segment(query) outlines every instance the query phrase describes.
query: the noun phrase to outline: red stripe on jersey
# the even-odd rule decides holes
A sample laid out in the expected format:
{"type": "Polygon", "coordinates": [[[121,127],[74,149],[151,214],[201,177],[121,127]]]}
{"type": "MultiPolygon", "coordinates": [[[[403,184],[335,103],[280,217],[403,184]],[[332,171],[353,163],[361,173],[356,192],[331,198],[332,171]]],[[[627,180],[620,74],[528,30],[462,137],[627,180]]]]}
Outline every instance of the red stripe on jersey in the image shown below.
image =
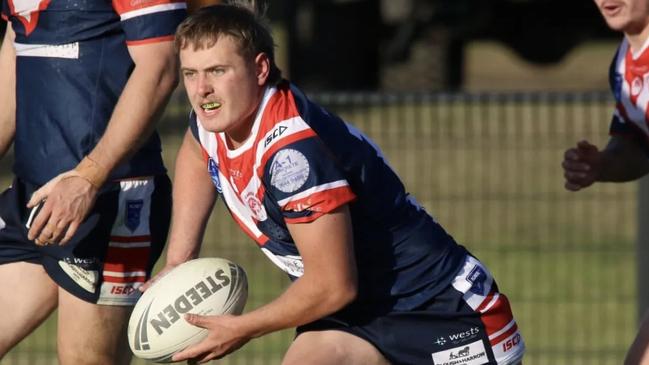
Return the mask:
{"type": "Polygon", "coordinates": [[[167,36],[163,36],[144,39],[140,40],[126,41],[127,46],[136,46],[150,44],[163,42],[168,41],[172,41],[175,39],[175,35],[169,35],[167,36]]]}
{"type": "Polygon", "coordinates": [[[150,247],[123,248],[121,247],[108,247],[104,268],[108,267],[112,268],[108,271],[126,272],[135,271],[145,271],[148,265],[150,253],[150,247]]]}
{"type": "Polygon", "coordinates": [[[498,332],[507,326],[513,319],[511,308],[508,300],[506,296],[501,293],[493,305],[485,312],[481,315],[481,319],[484,324],[488,336],[498,332]]]}
{"type": "Polygon", "coordinates": [[[151,240],[151,236],[149,235],[144,235],[140,236],[110,236],[110,240],[114,242],[123,243],[145,242],[150,242],[151,240]]]}
{"type": "Polygon", "coordinates": [[[184,3],[184,0],[113,0],[112,3],[113,7],[118,15],[131,11],[142,9],[159,5],[177,3],[184,3]]]}
{"type": "Polygon", "coordinates": [[[307,210],[320,213],[328,213],[345,204],[356,199],[356,196],[348,185],[335,188],[316,192],[306,197],[289,202],[280,208],[284,211],[294,211],[298,212],[307,210]]]}
{"type": "Polygon", "coordinates": [[[146,282],[146,277],[144,276],[121,277],[113,276],[104,276],[103,279],[104,282],[117,283],[134,283],[139,282],[143,283],[146,282]]]}
{"type": "Polygon", "coordinates": [[[509,329],[493,339],[490,340],[490,345],[494,346],[501,342],[513,334],[518,330],[517,324],[515,322],[509,329]]]}
{"type": "Polygon", "coordinates": [[[9,20],[6,14],[2,13],[1,12],[0,17],[5,21],[9,21],[9,20]]]}
{"type": "Polygon", "coordinates": [[[490,292],[475,310],[478,312],[483,312],[485,307],[493,300],[495,293],[495,292],[492,287],[492,289],[490,292]]]}
{"type": "Polygon", "coordinates": [[[296,104],[292,94],[288,88],[277,88],[277,90],[268,101],[264,110],[257,136],[261,138],[273,129],[278,123],[299,116],[299,114],[295,106],[296,104]]]}

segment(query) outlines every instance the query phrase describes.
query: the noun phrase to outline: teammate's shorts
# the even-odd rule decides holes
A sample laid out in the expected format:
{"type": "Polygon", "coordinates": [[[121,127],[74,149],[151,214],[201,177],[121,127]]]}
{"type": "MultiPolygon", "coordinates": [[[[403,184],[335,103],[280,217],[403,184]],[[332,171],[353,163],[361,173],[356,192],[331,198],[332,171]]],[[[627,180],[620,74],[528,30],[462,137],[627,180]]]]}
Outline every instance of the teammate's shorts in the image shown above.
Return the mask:
{"type": "Polygon", "coordinates": [[[64,246],[55,245],[39,246],[27,238],[27,222],[34,219],[32,209],[27,209],[26,204],[36,187],[17,179],[13,182],[12,186],[0,195],[0,264],[23,261],[41,264],[52,279],[62,288],[81,299],[93,303],[111,305],[134,305],[140,295],[138,288],[149,278],[154,265],[164,248],[171,214],[171,183],[166,175],[155,177],[111,182],[98,196],[92,209],[71,240],[64,246]]]}
{"type": "Polygon", "coordinates": [[[330,316],[298,328],[298,334],[306,331],[321,330],[341,330],[362,338],[374,345],[391,364],[416,365],[449,365],[516,364],[522,360],[525,348],[524,343],[515,321],[507,298],[498,292],[497,285],[488,270],[475,257],[467,256],[464,266],[446,289],[424,307],[409,312],[393,312],[371,318],[360,316],[330,316]]]}

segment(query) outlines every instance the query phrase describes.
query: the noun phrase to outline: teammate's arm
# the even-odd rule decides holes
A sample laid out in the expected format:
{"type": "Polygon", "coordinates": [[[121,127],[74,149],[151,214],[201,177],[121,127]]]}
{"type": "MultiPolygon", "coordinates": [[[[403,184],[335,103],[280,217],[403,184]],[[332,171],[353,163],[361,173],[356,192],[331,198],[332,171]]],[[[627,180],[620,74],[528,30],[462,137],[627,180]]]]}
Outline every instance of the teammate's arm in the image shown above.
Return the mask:
{"type": "Polygon", "coordinates": [[[289,230],[298,247],[304,263],[304,274],[298,279],[280,296],[266,305],[240,316],[207,316],[189,315],[186,319],[191,323],[209,330],[208,337],[200,343],[185,350],[173,357],[175,361],[193,358],[204,361],[220,357],[237,349],[251,339],[275,331],[309,323],[341,309],[355,298],[357,291],[357,275],[353,249],[352,227],[348,206],[345,205],[330,213],[322,216],[310,223],[288,224],[289,230]]]}
{"type": "Polygon", "coordinates": [[[649,159],[636,139],[623,136],[612,136],[604,150],[600,151],[597,147],[584,140],[579,142],[575,148],[568,149],[565,153],[562,165],[566,181],[565,186],[568,190],[576,191],[589,186],[595,182],[623,182],[635,180],[643,176],[649,172],[649,159]]]}
{"type": "Polygon", "coordinates": [[[98,191],[114,168],[133,153],[149,138],[155,124],[178,81],[177,72],[177,59],[173,47],[173,42],[166,41],[132,46],[128,48],[135,65],[134,69],[116,105],[105,132],[93,150],[80,163],[75,169],[59,175],[34,193],[27,207],[33,207],[43,199],[47,199],[40,212],[32,224],[28,237],[40,244],[47,243],[67,243],[71,238],[91,208],[98,191]]]}
{"type": "Polygon", "coordinates": [[[156,277],[142,286],[140,290],[146,290],[155,280],[175,266],[198,256],[206,225],[217,197],[215,188],[211,181],[206,165],[203,159],[200,146],[189,130],[185,134],[176,158],[173,189],[173,202],[172,221],[166,258],[166,264],[156,277]]]}
{"type": "Polygon", "coordinates": [[[7,22],[5,33],[0,51],[0,85],[3,85],[0,89],[0,159],[4,156],[13,142],[15,131],[15,117],[16,105],[15,94],[16,90],[15,81],[15,70],[16,56],[13,44],[15,35],[12,29],[10,22],[7,22]]]}

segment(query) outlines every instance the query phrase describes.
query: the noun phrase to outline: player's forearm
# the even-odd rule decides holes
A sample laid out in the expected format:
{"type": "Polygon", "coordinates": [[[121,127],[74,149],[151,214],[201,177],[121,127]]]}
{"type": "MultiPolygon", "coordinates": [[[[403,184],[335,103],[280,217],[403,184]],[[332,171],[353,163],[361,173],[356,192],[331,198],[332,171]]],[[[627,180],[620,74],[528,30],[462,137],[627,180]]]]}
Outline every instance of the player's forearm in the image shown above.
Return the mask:
{"type": "Polygon", "coordinates": [[[175,265],[197,257],[204,234],[205,228],[216,198],[216,192],[201,156],[196,153],[189,144],[194,142],[190,141],[191,135],[187,134],[177,156],[174,176],[172,225],[167,253],[167,263],[175,265]]]}
{"type": "Polygon", "coordinates": [[[600,173],[596,181],[605,182],[625,182],[638,179],[649,172],[649,160],[643,150],[635,141],[622,137],[613,137],[603,152],[602,150],[600,173]]]}
{"type": "Polygon", "coordinates": [[[16,111],[15,94],[15,64],[16,58],[13,42],[14,36],[10,24],[7,24],[7,28],[0,51],[0,85],[3,85],[0,89],[0,159],[7,152],[13,141],[15,133],[15,115],[16,111]]]}
{"type": "Polygon", "coordinates": [[[343,286],[330,286],[323,282],[323,278],[303,277],[297,280],[279,297],[266,305],[240,316],[238,325],[248,337],[255,338],[273,332],[306,324],[338,311],[353,300],[356,295],[356,283],[343,286]]]}
{"type": "Polygon", "coordinates": [[[170,96],[177,84],[176,58],[161,57],[157,61],[149,63],[139,62],[134,69],[120,97],[104,134],[89,156],[95,162],[102,168],[111,171],[121,162],[135,152],[150,136],[167,103],[170,96]]]}

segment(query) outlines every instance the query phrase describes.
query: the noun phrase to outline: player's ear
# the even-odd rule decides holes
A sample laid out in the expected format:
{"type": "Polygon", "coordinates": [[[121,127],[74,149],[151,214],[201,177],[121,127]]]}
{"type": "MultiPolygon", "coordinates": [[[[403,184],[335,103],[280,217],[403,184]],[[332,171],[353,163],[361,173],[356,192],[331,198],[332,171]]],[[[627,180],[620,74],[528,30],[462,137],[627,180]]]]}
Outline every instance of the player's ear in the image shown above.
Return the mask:
{"type": "Polygon", "coordinates": [[[270,71],[270,60],[265,52],[260,52],[255,58],[255,62],[256,76],[258,81],[258,85],[261,86],[265,85],[269,75],[270,71]]]}

